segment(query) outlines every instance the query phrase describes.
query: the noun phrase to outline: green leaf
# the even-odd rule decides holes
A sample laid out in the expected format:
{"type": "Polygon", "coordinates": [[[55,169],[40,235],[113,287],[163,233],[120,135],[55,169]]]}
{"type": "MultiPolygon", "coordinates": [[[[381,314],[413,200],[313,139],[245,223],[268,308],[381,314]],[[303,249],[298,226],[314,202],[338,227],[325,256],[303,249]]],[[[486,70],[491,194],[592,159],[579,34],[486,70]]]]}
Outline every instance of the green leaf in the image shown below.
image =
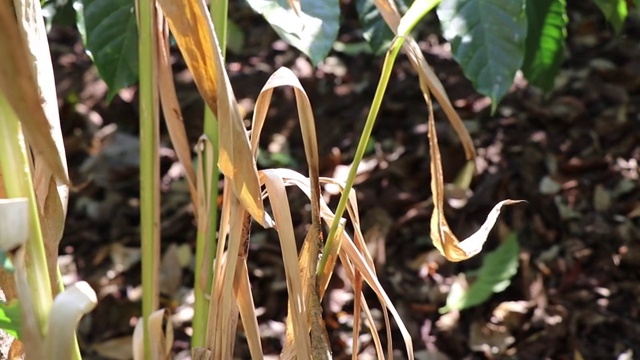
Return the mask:
{"type": "Polygon", "coordinates": [[[521,67],[524,57],[524,44],[526,36],[527,24],[525,9],[525,0],[443,0],[437,10],[443,31],[443,35],[451,44],[454,58],[460,64],[465,75],[473,84],[476,90],[492,99],[492,109],[494,112],[498,103],[511,87],[516,71],[521,67]]]}
{"type": "Polygon", "coordinates": [[[310,58],[313,64],[316,65],[325,58],[331,49],[338,35],[340,15],[340,5],[339,0],[300,0],[302,13],[300,18],[290,6],[288,0],[247,0],[250,6],[267,20],[279,36],[288,43],[297,48],[310,58]]]}
{"type": "Polygon", "coordinates": [[[626,0],[594,0],[595,4],[600,8],[606,19],[613,27],[616,33],[619,34],[623,26],[628,14],[628,10],[626,0]]]}
{"type": "Polygon", "coordinates": [[[86,40],[85,47],[96,65],[101,77],[109,87],[106,101],[110,101],[119,90],[136,82],[138,78],[138,40],[136,22],[136,17],[133,0],[83,0],[83,6],[86,40]]]}
{"type": "Polygon", "coordinates": [[[10,302],[0,302],[0,328],[2,329],[10,335],[17,339],[21,338],[20,337],[21,325],[21,312],[20,305],[16,299],[10,302]]]}
{"type": "MultiPolygon", "coordinates": [[[[376,7],[373,0],[356,0],[356,8],[361,26],[363,30],[363,36],[367,41],[376,55],[379,55],[387,51],[394,35],[376,7]]],[[[405,13],[413,0],[398,0],[396,3],[400,12],[405,13]]]]}
{"type": "Polygon", "coordinates": [[[527,6],[526,10],[528,23],[528,29],[526,42],[524,63],[522,69],[525,76],[531,84],[537,86],[546,91],[551,90],[563,59],[566,34],[567,19],[565,0],[527,0],[527,6]]]}
{"type": "Polygon", "coordinates": [[[510,285],[511,279],[517,272],[519,255],[519,246],[516,234],[512,232],[499,247],[485,256],[475,282],[466,290],[461,287],[458,282],[454,283],[447,298],[446,305],[439,310],[442,314],[452,310],[460,310],[478,305],[484,303],[494,293],[498,293],[503,291],[510,285]]]}

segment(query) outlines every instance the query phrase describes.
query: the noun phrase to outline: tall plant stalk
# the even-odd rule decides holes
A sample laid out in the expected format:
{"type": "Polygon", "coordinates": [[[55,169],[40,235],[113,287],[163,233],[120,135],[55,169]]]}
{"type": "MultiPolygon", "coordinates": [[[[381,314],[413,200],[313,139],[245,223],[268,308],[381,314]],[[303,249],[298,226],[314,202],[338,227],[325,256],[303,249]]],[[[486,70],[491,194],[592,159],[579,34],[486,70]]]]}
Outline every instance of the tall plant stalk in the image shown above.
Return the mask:
{"type": "MultiPolygon", "coordinates": [[[[198,224],[198,228],[196,248],[196,269],[194,291],[195,297],[193,326],[192,347],[204,347],[209,304],[206,296],[211,292],[213,273],[213,261],[217,244],[218,212],[218,190],[219,170],[217,166],[218,156],[218,125],[214,113],[205,104],[204,127],[204,135],[210,140],[213,150],[211,159],[204,159],[205,162],[209,162],[214,165],[209,167],[212,172],[203,174],[210,198],[206,200],[209,205],[208,224],[198,224]]],[[[212,0],[210,4],[210,10],[215,31],[217,35],[223,57],[225,57],[226,51],[228,0],[212,0]]],[[[202,152],[199,156],[205,156],[206,152],[202,152]]]]}
{"type": "Polygon", "coordinates": [[[159,220],[159,159],[158,155],[159,139],[159,116],[156,61],[154,57],[157,47],[155,1],[138,0],[139,68],[140,138],[140,192],[141,214],[140,233],[142,256],[142,281],[143,289],[142,310],[144,334],[144,352],[147,357],[151,354],[150,336],[148,321],[153,311],[158,308],[159,289],[158,284],[160,245],[159,220]]]}

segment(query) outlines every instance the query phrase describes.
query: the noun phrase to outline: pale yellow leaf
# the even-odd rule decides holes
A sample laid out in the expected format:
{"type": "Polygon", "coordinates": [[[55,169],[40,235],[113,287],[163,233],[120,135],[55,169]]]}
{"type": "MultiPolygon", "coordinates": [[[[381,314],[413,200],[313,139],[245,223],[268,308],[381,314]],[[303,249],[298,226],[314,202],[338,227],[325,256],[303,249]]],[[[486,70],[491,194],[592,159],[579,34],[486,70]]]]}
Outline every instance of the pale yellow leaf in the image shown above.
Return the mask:
{"type": "Polygon", "coordinates": [[[39,98],[41,98],[32,68],[33,62],[25,45],[25,39],[21,32],[12,6],[1,6],[0,11],[0,54],[5,54],[0,64],[0,90],[6,97],[10,105],[20,120],[26,139],[38,157],[41,157],[58,181],[65,184],[69,184],[65,166],[50,132],[50,125],[39,98]]]}
{"type": "Polygon", "coordinates": [[[222,173],[229,179],[234,192],[244,207],[254,219],[266,227],[271,226],[266,221],[257,178],[257,166],[251,155],[247,134],[225,69],[223,60],[208,10],[202,0],[159,0],[160,5],[168,21],[172,32],[190,70],[194,76],[194,80],[206,103],[217,117],[220,143],[218,165],[222,173]]]}
{"type": "Polygon", "coordinates": [[[174,338],[173,331],[173,327],[168,311],[164,309],[160,309],[153,312],[147,321],[151,346],[151,354],[145,354],[143,340],[144,336],[143,327],[143,323],[146,319],[140,318],[134,330],[132,341],[133,351],[133,360],[167,360],[171,359],[171,350],[174,338]]]}
{"type": "Polygon", "coordinates": [[[289,313],[287,317],[291,317],[291,331],[287,331],[288,338],[286,343],[293,344],[297,358],[301,359],[311,354],[311,345],[309,335],[310,328],[308,318],[307,305],[305,300],[301,273],[298,264],[298,256],[288,199],[283,180],[278,169],[268,169],[260,171],[260,180],[265,184],[271,204],[280,242],[285,271],[289,301],[289,313]]]}
{"type": "Polygon", "coordinates": [[[196,186],[196,177],[191,156],[191,151],[187,136],[182,114],[176,93],[171,65],[171,59],[169,51],[169,36],[165,21],[161,21],[159,25],[158,34],[158,56],[159,60],[158,65],[158,82],[160,99],[166,125],[173,147],[180,162],[184,169],[185,174],[193,204],[196,218],[198,211],[198,200],[196,186]]]}

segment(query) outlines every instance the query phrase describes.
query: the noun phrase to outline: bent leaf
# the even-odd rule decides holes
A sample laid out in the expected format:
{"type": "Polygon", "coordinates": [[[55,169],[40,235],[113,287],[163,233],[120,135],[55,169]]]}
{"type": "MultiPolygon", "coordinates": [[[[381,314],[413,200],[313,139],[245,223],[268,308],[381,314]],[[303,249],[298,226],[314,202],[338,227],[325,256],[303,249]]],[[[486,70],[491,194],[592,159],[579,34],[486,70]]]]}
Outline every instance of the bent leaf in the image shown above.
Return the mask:
{"type": "Polygon", "coordinates": [[[258,181],[257,168],[250,151],[249,142],[244,124],[240,115],[237,103],[229,81],[211,19],[203,1],[193,0],[160,0],[159,3],[169,23],[170,28],[183,55],[200,93],[208,106],[217,117],[220,143],[218,165],[221,171],[229,180],[235,194],[245,209],[257,222],[266,227],[271,226],[265,216],[258,181]]]}
{"type": "Polygon", "coordinates": [[[443,0],[437,10],[443,31],[443,35],[451,44],[453,56],[461,66],[465,75],[473,84],[476,90],[492,99],[492,111],[496,108],[499,101],[508,91],[512,84],[516,71],[521,67],[524,56],[524,45],[527,29],[527,22],[525,10],[525,0],[443,0]]]}
{"type": "Polygon", "coordinates": [[[496,204],[479,230],[461,243],[453,233],[448,224],[444,215],[444,177],[442,167],[442,161],[435,126],[435,122],[433,112],[433,108],[430,97],[425,94],[429,108],[428,130],[430,159],[431,185],[434,207],[431,217],[430,224],[430,234],[434,245],[442,255],[450,261],[456,262],[465,260],[479,253],[486,241],[488,235],[496,221],[502,206],[523,202],[520,200],[505,200],[496,204]]]}
{"type": "Polygon", "coordinates": [[[50,132],[50,125],[41,105],[39,92],[32,69],[33,65],[24,43],[24,38],[20,33],[15,13],[12,11],[12,7],[3,7],[0,11],[0,54],[4,54],[0,66],[0,108],[7,112],[11,108],[20,121],[25,136],[29,144],[34,151],[44,162],[59,182],[69,185],[69,180],[55,143],[50,132]]]}
{"type": "Polygon", "coordinates": [[[524,74],[530,83],[546,91],[551,90],[563,59],[564,45],[566,34],[566,27],[568,20],[566,12],[566,0],[527,0],[527,14],[528,26],[524,62],[522,68],[524,74]]]}
{"type": "Polygon", "coordinates": [[[460,310],[478,305],[483,303],[494,293],[498,293],[503,291],[510,285],[512,277],[517,273],[519,254],[519,246],[516,234],[512,232],[499,247],[485,256],[478,273],[478,277],[469,288],[465,290],[458,284],[454,284],[447,298],[446,306],[439,310],[443,313],[453,310],[460,310]]]}
{"type": "Polygon", "coordinates": [[[95,292],[87,282],[80,281],[65,290],[56,297],[52,305],[48,323],[48,332],[45,341],[46,354],[52,359],[60,360],[72,358],[73,349],[73,345],[75,341],[75,332],[78,324],[82,316],[93,310],[97,304],[97,296],[95,292]]]}

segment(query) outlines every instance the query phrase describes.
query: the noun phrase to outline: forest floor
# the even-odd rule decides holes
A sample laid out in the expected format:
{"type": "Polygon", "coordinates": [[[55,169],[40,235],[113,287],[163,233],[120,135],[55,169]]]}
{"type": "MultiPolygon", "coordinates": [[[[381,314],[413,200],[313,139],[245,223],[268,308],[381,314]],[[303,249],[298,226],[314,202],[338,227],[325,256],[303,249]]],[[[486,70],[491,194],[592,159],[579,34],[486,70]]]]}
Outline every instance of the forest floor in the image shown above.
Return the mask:
{"type": "MultiPolygon", "coordinates": [[[[586,4],[571,4],[567,57],[552,93],[545,95],[520,79],[492,116],[490,102],[465,80],[432,21],[421,28],[418,40],[474,139],[478,151],[477,172],[466,206],[446,209],[449,223],[460,239],[477,230],[495,203],[506,198],[528,200],[528,204],[505,208],[484,252],[494,250],[509,232],[516,232],[520,246],[519,269],[507,289],[474,308],[440,314],[453,283],[460,283],[482,264],[482,254],[462,263],[448,263],[435,250],[429,238],[430,180],[426,126],[427,112],[416,77],[405,57],[396,66],[373,135],[373,147],[366,157],[356,185],[366,239],[371,246],[382,283],[410,331],[418,359],[632,359],[640,354],[640,17],[633,13],[621,34],[616,36],[598,12],[586,4]]],[[[125,359],[129,354],[133,320],[140,315],[140,294],[138,170],[138,113],[136,88],[121,90],[109,105],[105,101],[106,87],[83,51],[79,36],[74,29],[55,27],[50,35],[69,167],[73,182],[86,184],[72,194],[60,256],[67,283],[84,278],[99,292],[98,308],[81,323],[80,338],[88,359],[125,359]]],[[[230,78],[240,105],[250,116],[254,102],[267,78],[281,66],[289,67],[298,75],[314,106],[323,176],[343,177],[351,161],[380,73],[382,57],[364,53],[349,55],[335,51],[318,68],[278,38],[261,17],[242,6],[232,4],[230,16],[244,30],[245,42],[238,53],[230,52],[227,59],[230,78]]],[[[163,306],[173,308],[178,358],[184,358],[188,348],[193,276],[188,259],[195,246],[195,226],[188,191],[163,126],[162,181],[163,306]]],[[[286,311],[286,284],[276,234],[254,227],[251,239],[249,266],[265,351],[275,356],[280,352],[286,311]]],[[[291,91],[278,91],[275,95],[264,132],[260,167],[290,167],[305,173],[302,143],[291,91]]],[[[338,270],[323,304],[335,359],[348,359],[352,298],[338,270]]],[[[176,82],[190,140],[194,143],[202,132],[202,100],[176,51],[176,82]]],[[[446,182],[452,180],[465,162],[460,144],[440,111],[437,115],[446,182]]],[[[309,214],[303,194],[291,191],[290,198],[298,234],[304,234],[309,214]]],[[[339,41],[359,42],[353,5],[345,6],[345,22],[339,41]]],[[[404,359],[401,339],[394,328],[396,359],[404,359]]],[[[248,358],[247,346],[238,341],[237,358],[248,358]]],[[[372,350],[371,340],[364,335],[363,360],[372,350]]],[[[377,304],[374,294],[366,293],[371,305],[377,304]]],[[[334,205],[338,198],[326,190],[334,205]]]]}

